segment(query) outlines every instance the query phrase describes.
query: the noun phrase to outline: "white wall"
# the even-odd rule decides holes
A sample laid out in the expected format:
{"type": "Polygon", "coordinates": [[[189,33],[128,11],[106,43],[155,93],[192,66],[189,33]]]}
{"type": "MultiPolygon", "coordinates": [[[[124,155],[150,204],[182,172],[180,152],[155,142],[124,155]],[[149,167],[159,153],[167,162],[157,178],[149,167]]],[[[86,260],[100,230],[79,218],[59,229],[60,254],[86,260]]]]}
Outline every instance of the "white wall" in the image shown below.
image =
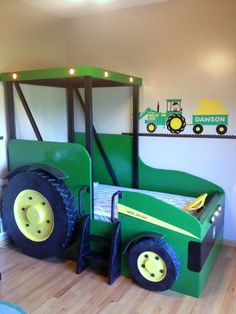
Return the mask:
{"type": "MultiPolygon", "coordinates": [[[[1,44],[0,55],[0,72],[6,72],[42,68],[64,66],[67,62],[67,53],[65,21],[59,18],[34,8],[25,4],[21,4],[16,0],[0,0],[0,40],[1,44]]],[[[27,100],[31,103],[33,111],[41,126],[44,121],[53,120],[53,116],[57,117],[61,110],[61,92],[52,95],[45,90],[35,88],[30,90],[25,87],[27,96],[27,100]],[[45,117],[38,117],[37,110],[37,106],[45,106],[45,117]],[[51,106],[52,97],[56,107],[51,106]]],[[[3,86],[0,82],[0,136],[4,135],[4,140],[0,142],[0,177],[2,177],[6,171],[7,166],[6,151],[6,130],[3,86]]],[[[17,121],[17,128],[21,137],[22,129],[26,125],[24,112],[17,121]]],[[[43,133],[47,132],[47,137],[52,138],[52,130],[53,126],[58,126],[53,121],[50,130],[46,131],[42,128],[43,133]]],[[[22,111],[22,107],[17,101],[17,114],[22,111]]],[[[30,127],[26,137],[31,138],[32,134],[30,127]]],[[[59,139],[66,136],[62,133],[59,137],[59,139]]],[[[64,128],[60,131],[64,132],[64,128]]]]}
{"type": "MultiPolygon", "coordinates": [[[[132,107],[131,106],[131,92],[132,92],[129,88],[119,87],[113,88],[95,88],[93,91],[93,117],[95,128],[98,133],[117,133],[126,132],[130,132],[131,130],[130,120],[132,107]]],[[[79,106],[76,97],[75,99],[75,127],[76,131],[84,131],[85,127],[84,114],[82,110],[80,104],[79,106]]],[[[82,97],[84,96],[83,91],[84,90],[80,90],[82,97]]]]}
{"type": "Polygon", "coordinates": [[[29,5],[21,3],[16,0],[0,0],[0,37],[1,43],[0,72],[6,72],[29,69],[53,67],[64,65],[67,63],[66,56],[67,56],[66,33],[63,20],[50,14],[35,8],[29,5]]]}
{"type": "MultiPolygon", "coordinates": [[[[165,99],[170,98],[179,98],[183,99],[184,114],[189,124],[194,110],[201,99],[220,99],[223,105],[228,109],[230,119],[229,134],[236,134],[236,96],[235,92],[236,70],[236,39],[235,35],[236,23],[235,16],[236,4],[234,0],[175,0],[163,4],[134,8],[122,11],[70,20],[68,26],[69,46],[69,63],[90,64],[143,77],[144,81],[141,97],[141,111],[148,107],[154,107],[159,99],[161,111],[165,111],[165,99]]],[[[235,212],[236,190],[236,172],[235,168],[236,144],[235,140],[153,138],[141,137],[140,142],[140,157],[148,164],[155,167],[182,170],[210,180],[218,184],[224,188],[226,193],[226,203],[225,240],[236,240],[236,216],[235,212]]],[[[116,93],[105,99],[107,107],[103,107],[99,104],[94,118],[95,124],[105,132],[109,131],[106,111],[117,110],[116,93]]],[[[118,126],[115,118],[116,131],[123,132],[126,128],[120,119],[122,125],[118,126]]],[[[122,105],[120,118],[131,113],[122,105]]],[[[144,131],[144,121],[140,120],[140,128],[144,131]]],[[[191,126],[187,126],[186,133],[192,132],[191,126]]],[[[212,128],[208,128],[207,132],[216,132],[212,128]]]]}
{"type": "MultiPolygon", "coordinates": [[[[22,84],[21,87],[24,95],[29,105],[30,109],[42,136],[43,140],[54,141],[67,141],[67,125],[66,104],[66,100],[65,89],[59,88],[54,88],[37,86],[33,86],[22,84]]],[[[14,90],[15,107],[16,127],[17,139],[36,139],[34,132],[32,128],[19,98],[16,91],[14,90]]]]}

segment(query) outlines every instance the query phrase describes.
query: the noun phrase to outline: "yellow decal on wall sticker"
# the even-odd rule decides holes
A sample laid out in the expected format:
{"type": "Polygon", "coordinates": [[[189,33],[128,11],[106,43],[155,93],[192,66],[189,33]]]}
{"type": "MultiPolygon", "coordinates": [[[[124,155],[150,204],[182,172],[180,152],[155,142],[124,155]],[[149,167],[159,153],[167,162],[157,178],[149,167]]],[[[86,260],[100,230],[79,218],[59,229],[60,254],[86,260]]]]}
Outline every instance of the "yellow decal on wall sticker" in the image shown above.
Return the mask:
{"type": "Polygon", "coordinates": [[[199,103],[193,114],[196,115],[220,115],[218,114],[224,115],[228,115],[228,112],[226,108],[224,107],[219,99],[214,99],[210,100],[206,99],[202,99],[199,103]]]}

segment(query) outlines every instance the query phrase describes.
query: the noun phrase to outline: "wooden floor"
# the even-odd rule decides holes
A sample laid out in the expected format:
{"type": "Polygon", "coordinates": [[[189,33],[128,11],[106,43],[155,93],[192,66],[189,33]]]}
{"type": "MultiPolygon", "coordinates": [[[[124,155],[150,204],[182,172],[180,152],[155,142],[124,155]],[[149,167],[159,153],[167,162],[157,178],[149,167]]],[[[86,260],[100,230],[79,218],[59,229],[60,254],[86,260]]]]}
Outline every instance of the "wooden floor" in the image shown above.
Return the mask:
{"type": "Polygon", "coordinates": [[[2,280],[0,283],[0,299],[6,300],[20,304],[32,314],[83,313],[158,313],[181,313],[185,314],[190,313],[220,313],[236,313],[236,248],[230,247],[223,247],[210,277],[203,295],[201,298],[197,299],[169,291],[164,293],[156,293],[147,291],[134,284],[132,280],[127,278],[121,277],[111,286],[106,284],[106,278],[95,273],[90,269],[85,271],[79,275],[74,274],[75,262],[67,262],[54,259],[46,260],[38,260],[25,256],[12,247],[0,248],[0,269],[2,273],[2,280]]]}

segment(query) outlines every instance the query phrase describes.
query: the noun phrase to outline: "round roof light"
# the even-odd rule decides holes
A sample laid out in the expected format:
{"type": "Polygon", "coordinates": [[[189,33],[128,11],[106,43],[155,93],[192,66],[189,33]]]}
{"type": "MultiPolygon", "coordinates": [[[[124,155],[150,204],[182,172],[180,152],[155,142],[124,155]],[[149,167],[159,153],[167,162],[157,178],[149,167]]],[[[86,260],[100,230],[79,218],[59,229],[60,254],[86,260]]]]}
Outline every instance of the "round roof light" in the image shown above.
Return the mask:
{"type": "Polygon", "coordinates": [[[16,80],[18,76],[17,77],[17,73],[13,73],[12,76],[13,80],[16,80]]]}
{"type": "Polygon", "coordinates": [[[104,77],[107,78],[109,77],[109,72],[107,71],[104,72],[104,77]]]}
{"type": "Polygon", "coordinates": [[[75,75],[75,70],[72,66],[69,70],[69,75],[71,76],[75,75]]]}

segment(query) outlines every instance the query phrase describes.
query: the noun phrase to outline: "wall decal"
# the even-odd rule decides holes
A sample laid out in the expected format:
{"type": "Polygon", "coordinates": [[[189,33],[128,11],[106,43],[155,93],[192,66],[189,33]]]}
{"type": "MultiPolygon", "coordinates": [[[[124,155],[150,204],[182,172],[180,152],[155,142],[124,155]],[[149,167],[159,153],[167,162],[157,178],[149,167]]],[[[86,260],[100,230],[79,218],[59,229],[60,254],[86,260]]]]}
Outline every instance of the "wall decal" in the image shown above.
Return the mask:
{"type": "Polygon", "coordinates": [[[204,99],[202,100],[201,100],[197,108],[196,108],[192,117],[193,131],[196,134],[200,134],[203,132],[204,126],[211,125],[216,126],[216,132],[221,135],[225,134],[227,132],[228,118],[228,114],[227,110],[226,110],[218,99],[212,100],[208,100],[204,99]]]}
{"type": "Polygon", "coordinates": [[[145,121],[147,132],[151,133],[155,132],[158,127],[161,126],[167,127],[167,128],[171,133],[178,134],[184,130],[186,125],[186,121],[185,118],[182,113],[183,110],[181,104],[182,100],[180,99],[167,99],[166,102],[166,111],[164,112],[160,112],[160,107],[158,101],[157,110],[154,110],[150,108],[147,108],[144,112],[140,113],[139,119],[146,117],[145,121]]]}
{"type": "MultiPolygon", "coordinates": [[[[228,119],[229,117],[227,109],[224,107],[219,99],[208,100],[206,99],[201,99],[194,111],[190,121],[192,123],[187,123],[188,120],[185,115],[182,105],[182,99],[166,99],[166,111],[160,111],[160,106],[158,101],[156,110],[149,107],[142,112],[139,113],[139,120],[145,118],[144,123],[149,136],[157,130],[159,136],[177,135],[183,137],[191,137],[201,135],[201,137],[221,137],[227,133],[228,127],[228,119]],[[185,130],[186,126],[190,126],[192,129],[192,134],[180,134],[185,130]],[[160,128],[166,130],[170,133],[159,133],[160,128]],[[205,130],[209,134],[202,134],[205,130]],[[214,128],[209,129],[210,126],[214,128]]],[[[234,138],[235,136],[230,135],[226,138],[234,138]]],[[[156,133],[152,135],[158,134],[156,133]]]]}

